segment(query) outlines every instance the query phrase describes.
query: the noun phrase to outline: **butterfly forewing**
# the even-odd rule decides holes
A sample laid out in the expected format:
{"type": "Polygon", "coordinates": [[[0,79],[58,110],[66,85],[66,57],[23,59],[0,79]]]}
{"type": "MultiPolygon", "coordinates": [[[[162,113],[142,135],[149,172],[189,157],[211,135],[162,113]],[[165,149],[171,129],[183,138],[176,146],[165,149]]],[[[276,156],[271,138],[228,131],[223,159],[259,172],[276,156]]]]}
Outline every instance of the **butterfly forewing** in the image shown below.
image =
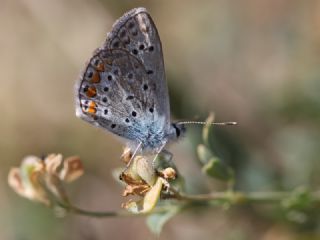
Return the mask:
{"type": "Polygon", "coordinates": [[[124,49],[141,61],[148,76],[150,85],[155,86],[154,96],[156,103],[155,110],[159,115],[164,116],[168,124],[170,121],[170,112],[168,90],[166,82],[161,42],[155,24],[150,16],[144,8],[138,8],[130,11],[114,23],[112,30],[108,35],[104,47],[106,49],[118,49],[116,48],[124,49]]]}

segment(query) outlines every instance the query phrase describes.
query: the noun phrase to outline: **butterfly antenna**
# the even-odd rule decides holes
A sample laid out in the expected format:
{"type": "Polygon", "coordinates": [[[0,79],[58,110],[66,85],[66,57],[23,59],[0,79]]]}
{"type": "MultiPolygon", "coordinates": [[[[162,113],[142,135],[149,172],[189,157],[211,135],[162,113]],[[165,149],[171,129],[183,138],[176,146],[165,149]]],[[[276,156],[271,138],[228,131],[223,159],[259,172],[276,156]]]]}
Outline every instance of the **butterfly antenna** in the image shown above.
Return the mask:
{"type": "Polygon", "coordinates": [[[211,125],[219,125],[224,126],[237,125],[237,122],[209,122],[193,121],[183,121],[181,122],[177,122],[180,124],[185,124],[183,125],[190,124],[206,125],[208,124],[211,125]]]}

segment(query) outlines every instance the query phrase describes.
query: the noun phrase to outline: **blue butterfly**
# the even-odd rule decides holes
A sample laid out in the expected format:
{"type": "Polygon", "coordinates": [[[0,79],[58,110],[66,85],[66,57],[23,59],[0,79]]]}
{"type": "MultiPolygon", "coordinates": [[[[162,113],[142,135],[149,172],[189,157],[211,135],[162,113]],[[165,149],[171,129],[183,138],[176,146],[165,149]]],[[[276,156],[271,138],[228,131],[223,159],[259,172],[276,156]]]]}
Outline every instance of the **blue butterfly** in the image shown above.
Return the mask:
{"type": "Polygon", "coordinates": [[[170,119],[170,109],[168,91],[165,74],[161,42],[155,24],[145,8],[136,8],[126,13],[115,22],[102,47],[96,50],[86,65],[85,69],[76,85],[76,115],[89,123],[107,130],[124,139],[128,147],[142,153],[148,152],[158,153],[164,148],[166,144],[181,137],[185,131],[184,123],[172,123],[170,119]]]}

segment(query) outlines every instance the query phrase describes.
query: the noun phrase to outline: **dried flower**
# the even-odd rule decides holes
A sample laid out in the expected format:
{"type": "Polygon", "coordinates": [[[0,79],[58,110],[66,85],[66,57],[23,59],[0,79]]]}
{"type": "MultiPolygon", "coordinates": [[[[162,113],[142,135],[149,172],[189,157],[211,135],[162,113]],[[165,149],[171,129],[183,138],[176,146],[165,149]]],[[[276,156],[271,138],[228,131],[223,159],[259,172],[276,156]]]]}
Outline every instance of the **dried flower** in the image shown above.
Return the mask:
{"type": "Polygon", "coordinates": [[[176,172],[173,168],[169,167],[161,171],[159,171],[159,175],[165,179],[168,180],[172,180],[170,179],[174,180],[176,177],[176,172]]]}
{"type": "MultiPolygon", "coordinates": [[[[135,196],[143,197],[135,201],[131,200],[121,205],[129,211],[135,213],[146,213],[151,211],[156,205],[160,198],[161,192],[162,190],[167,189],[170,185],[168,181],[176,177],[176,173],[174,169],[170,167],[164,169],[160,171],[154,169],[153,161],[154,155],[136,155],[130,164],[130,165],[121,175],[121,179],[126,185],[122,196],[136,195],[135,196]]],[[[131,150],[126,149],[123,155],[122,154],[122,159],[127,163],[129,162],[127,158],[131,155],[131,150]]]]}
{"type": "Polygon", "coordinates": [[[8,176],[8,182],[11,188],[17,192],[20,195],[31,200],[39,202],[48,205],[52,204],[54,199],[64,202],[69,202],[63,186],[63,182],[70,182],[80,177],[83,173],[82,163],[78,157],[70,157],[63,160],[62,154],[50,154],[43,160],[35,156],[29,156],[23,159],[20,167],[11,169],[8,176]]]}

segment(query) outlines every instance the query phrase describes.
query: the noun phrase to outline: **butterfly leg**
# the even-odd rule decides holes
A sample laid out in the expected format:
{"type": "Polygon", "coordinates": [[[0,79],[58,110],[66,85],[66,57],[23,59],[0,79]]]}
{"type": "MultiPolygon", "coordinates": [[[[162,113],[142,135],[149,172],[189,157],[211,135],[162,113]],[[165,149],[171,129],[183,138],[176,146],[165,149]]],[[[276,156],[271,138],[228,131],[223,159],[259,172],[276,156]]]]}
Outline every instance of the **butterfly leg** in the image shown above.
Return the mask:
{"type": "Polygon", "coordinates": [[[160,153],[163,154],[164,158],[167,159],[167,157],[172,158],[172,154],[169,152],[165,150],[164,149],[164,148],[166,144],[166,143],[162,145],[157,152],[153,160],[152,161],[152,166],[155,171],[157,171],[157,169],[161,166],[157,166],[157,158],[159,157],[160,153]],[[169,153],[170,155],[167,154],[169,153]]]}
{"type": "MultiPolygon", "coordinates": [[[[152,164],[153,168],[157,175],[162,177],[164,188],[164,193],[169,195],[172,190],[172,188],[170,184],[168,179],[164,178],[163,179],[162,171],[165,169],[169,168],[173,168],[176,174],[175,178],[176,177],[180,175],[172,159],[173,158],[173,154],[164,148],[166,146],[162,146],[157,153],[153,160],[152,164]],[[161,159],[158,158],[160,157],[161,159]]],[[[180,179],[179,182],[181,181],[180,179]]]]}
{"type": "Polygon", "coordinates": [[[172,159],[173,158],[173,154],[167,150],[165,149],[162,150],[162,151],[158,153],[158,154],[153,161],[153,165],[154,169],[161,170],[162,170],[169,167],[176,169],[176,167],[172,159]],[[160,159],[156,157],[159,157],[160,155],[161,159],[160,159]]]}
{"type": "Polygon", "coordinates": [[[126,171],[127,171],[131,164],[139,149],[141,148],[142,142],[139,142],[138,146],[136,148],[131,156],[129,161],[128,161],[126,166],[124,170],[122,171],[121,175],[126,171]]]}

